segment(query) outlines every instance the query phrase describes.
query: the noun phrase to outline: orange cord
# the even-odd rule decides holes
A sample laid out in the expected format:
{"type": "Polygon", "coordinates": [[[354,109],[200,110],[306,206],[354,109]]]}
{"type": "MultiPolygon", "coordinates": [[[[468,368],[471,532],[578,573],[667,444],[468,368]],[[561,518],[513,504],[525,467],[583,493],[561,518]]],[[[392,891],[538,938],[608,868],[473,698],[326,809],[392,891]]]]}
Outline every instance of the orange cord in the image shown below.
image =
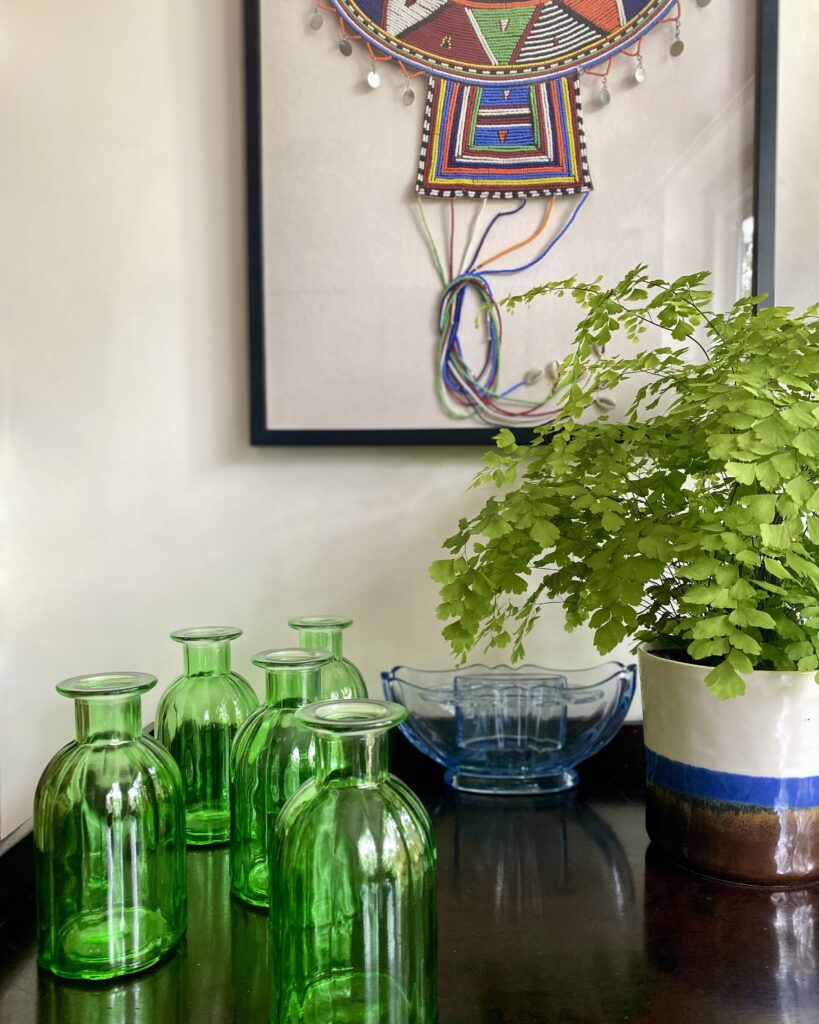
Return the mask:
{"type": "Polygon", "coordinates": [[[479,264],[474,271],[479,271],[502,257],[527,245],[539,237],[545,230],[551,217],[555,202],[555,197],[551,195],[545,215],[541,224],[535,232],[525,240],[520,242],[505,249],[479,264]]]}

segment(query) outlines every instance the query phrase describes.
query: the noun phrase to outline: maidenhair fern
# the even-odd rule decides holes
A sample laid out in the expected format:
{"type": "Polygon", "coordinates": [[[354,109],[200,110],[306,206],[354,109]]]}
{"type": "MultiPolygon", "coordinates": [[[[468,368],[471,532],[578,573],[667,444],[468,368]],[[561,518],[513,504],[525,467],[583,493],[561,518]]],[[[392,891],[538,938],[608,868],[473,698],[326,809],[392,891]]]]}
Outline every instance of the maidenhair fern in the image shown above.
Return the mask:
{"type": "Polygon", "coordinates": [[[678,655],[712,667],[705,681],[720,699],[744,693],[743,675],[755,669],[811,671],[819,668],[819,324],[816,307],[799,316],[780,307],[754,309],[754,299],[738,301],[727,314],[711,312],[705,274],[688,275],[670,283],[651,279],[641,265],[612,288],[571,279],[542,286],[506,301],[509,310],[543,295],[571,295],[586,312],[577,327],[573,350],[560,366],[562,416],[538,432],[532,444],[517,444],[510,430],[501,430],[475,483],[494,488],[480,512],[444,543],[452,556],[432,564],[431,575],[441,586],[440,618],[450,620],[443,633],[462,658],[476,643],[511,648],[514,661],[524,656],[524,642],[546,600],[562,600],[567,629],[587,622],[601,655],[628,637],[678,650],[678,655]],[[621,420],[584,415],[595,397],[634,377],[640,386],[621,420]],[[593,355],[622,333],[639,347],[631,358],[593,355]],[[664,347],[643,345],[655,328],[668,333],[664,347]]]}

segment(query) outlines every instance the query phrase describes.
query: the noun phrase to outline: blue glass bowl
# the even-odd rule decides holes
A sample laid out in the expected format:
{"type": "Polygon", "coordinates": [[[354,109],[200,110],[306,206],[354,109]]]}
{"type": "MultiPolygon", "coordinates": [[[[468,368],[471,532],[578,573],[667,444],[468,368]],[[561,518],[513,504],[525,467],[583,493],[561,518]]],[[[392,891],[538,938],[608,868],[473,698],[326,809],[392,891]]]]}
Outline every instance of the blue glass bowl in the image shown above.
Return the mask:
{"type": "Polygon", "coordinates": [[[473,665],[445,671],[429,671],[400,666],[381,674],[385,697],[406,707],[409,715],[400,730],[418,749],[446,767],[446,782],[462,791],[485,794],[539,794],[560,792],[576,786],[579,779],[574,767],[601,749],[614,737],[624,721],[635,692],[637,666],[611,662],[586,670],[557,670],[528,665],[517,667],[473,665]]]}

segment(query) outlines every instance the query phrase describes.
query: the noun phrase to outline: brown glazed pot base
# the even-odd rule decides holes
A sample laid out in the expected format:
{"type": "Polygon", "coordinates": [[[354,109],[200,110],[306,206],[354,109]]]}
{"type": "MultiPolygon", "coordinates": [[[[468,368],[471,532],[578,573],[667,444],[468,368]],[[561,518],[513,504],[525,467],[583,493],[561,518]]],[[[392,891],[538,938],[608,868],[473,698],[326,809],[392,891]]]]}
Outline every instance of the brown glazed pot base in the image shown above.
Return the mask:
{"type": "Polygon", "coordinates": [[[688,796],[648,783],[646,797],[646,826],[649,837],[659,848],[688,867],[706,874],[733,881],[766,886],[786,887],[803,886],[819,880],[819,807],[775,811],[757,807],[688,796]]]}

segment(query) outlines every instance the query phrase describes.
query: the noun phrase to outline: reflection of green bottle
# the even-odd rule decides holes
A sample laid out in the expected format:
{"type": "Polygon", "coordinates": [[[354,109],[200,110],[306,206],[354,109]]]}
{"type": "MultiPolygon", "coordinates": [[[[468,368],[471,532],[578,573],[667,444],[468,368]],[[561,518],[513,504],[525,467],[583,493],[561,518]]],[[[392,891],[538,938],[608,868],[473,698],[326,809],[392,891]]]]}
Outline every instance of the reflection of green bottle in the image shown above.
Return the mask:
{"type": "MultiPolygon", "coordinates": [[[[186,999],[185,970],[186,956],[181,950],[158,969],[99,984],[71,984],[45,971],[37,971],[37,1024],[161,1024],[186,1024],[190,1020],[186,999]]],[[[30,1019],[27,1013],[22,1013],[19,1019],[15,1014],[8,1019],[8,1024],[19,1024],[19,1020],[30,1019]]]]}
{"type": "Polygon", "coordinates": [[[186,837],[189,844],[203,845],[228,841],[230,837],[230,749],[238,728],[260,703],[247,680],[231,670],[231,641],[242,634],[236,627],[183,629],[171,634],[172,639],[182,644],[184,651],[184,673],[166,688],[158,706],[155,723],[156,737],[172,754],[182,773],[186,805],[186,837]]]}
{"type": "Polygon", "coordinates": [[[435,923],[435,847],[428,815],[412,791],[388,772],[386,731],[403,720],[407,712],[398,705],[378,700],[325,701],[300,710],[295,718],[316,732],[316,777],[287,802],[278,819],[275,842],[271,846],[271,931],[276,1002],[273,1019],[276,1024],[435,1024],[437,1017],[435,923]]]}
{"type": "Polygon", "coordinates": [[[265,651],[253,658],[253,664],[265,670],[266,680],[265,704],[250,715],[237,733],[231,756],[231,891],[241,899],[258,906],[269,906],[269,838],[278,813],[285,802],[314,772],[314,740],[309,730],[295,721],[295,710],[319,698],[320,669],[333,657],[328,652],[303,649],[265,651]]]}
{"type": "Polygon", "coordinates": [[[153,965],[176,946],[184,933],[186,920],[186,875],[182,784],[178,769],[168,751],[141,732],[141,694],[155,686],[156,678],[142,674],[121,673],[72,678],[58,685],[58,692],[75,700],[76,738],[53,757],[42,776],[35,795],[34,828],[38,926],[38,963],[43,967],[66,978],[103,979],[138,971],[153,965]]]}
{"type": "Polygon", "coordinates": [[[334,658],[322,668],[320,690],[321,699],[327,700],[332,699],[367,698],[367,688],[362,676],[357,667],[342,655],[342,632],[353,624],[350,618],[328,616],[318,616],[291,619],[289,625],[299,633],[299,646],[309,649],[330,651],[334,658]]]}

